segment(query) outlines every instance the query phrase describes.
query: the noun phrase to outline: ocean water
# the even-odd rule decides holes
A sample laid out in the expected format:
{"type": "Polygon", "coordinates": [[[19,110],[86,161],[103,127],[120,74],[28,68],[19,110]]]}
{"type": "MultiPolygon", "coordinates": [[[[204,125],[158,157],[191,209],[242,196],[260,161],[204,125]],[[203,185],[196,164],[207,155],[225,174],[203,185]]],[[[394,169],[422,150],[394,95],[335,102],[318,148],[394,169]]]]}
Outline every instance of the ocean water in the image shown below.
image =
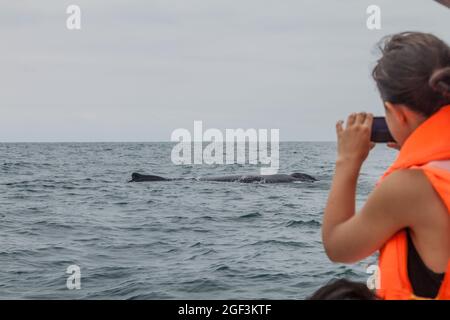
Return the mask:
{"type": "MultiPolygon", "coordinates": [[[[322,247],[320,232],[322,216],[333,173],[336,150],[335,142],[286,142],[280,144],[280,173],[303,172],[315,176],[319,181],[311,183],[273,184],[249,184],[195,181],[191,180],[145,183],[127,183],[133,171],[172,177],[185,177],[260,172],[255,165],[206,165],[176,166],[169,160],[173,143],[102,143],[0,144],[0,299],[14,298],[27,299],[303,299],[333,278],[346,278],[366,282],[366,267],[377,260],[374,256],[354,265],[333,264],[327,258],[322,247]],[[69,265],[78,265],[81,270],[81,290],[69,290],[66,286],[69,265]]],[[[380,144],[372,151],[361,172],[357,193],[357,208],[361,207],[377,179],[394,159],[397,152],[380,144]]]]}

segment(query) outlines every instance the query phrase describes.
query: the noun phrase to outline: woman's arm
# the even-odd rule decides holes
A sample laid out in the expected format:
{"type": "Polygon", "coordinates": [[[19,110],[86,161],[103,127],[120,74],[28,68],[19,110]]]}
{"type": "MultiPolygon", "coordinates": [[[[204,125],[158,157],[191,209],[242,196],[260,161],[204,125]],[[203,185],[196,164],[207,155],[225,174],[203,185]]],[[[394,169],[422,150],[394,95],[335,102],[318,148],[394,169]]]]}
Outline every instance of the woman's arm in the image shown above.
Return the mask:
{"type": "Polygon", "coordinates": [[[329,239],[336,226],[348,220],[354,216],[355,212],[355,198],[357,181],[362,164],[367,157],[370,150],[373,146],[370,142],[370,132],[373,118],[371,114],[360,113],[358,114],[353,113],[348,117],[346,128],[344,129],[342,120],[336,124],[337,144],[337,156],[335,172],[324,215],[322,230],[323,241],[326,249],[328,248],[329,239]]]}
{"type": "MultiPolygon", "coordinates": [[[[338,190],[333,188],[326,208],[322,230],[324,247],[329,258],[334,262],[351,263],[361,260],[372,254],[381,247],[398,231],[418,223],[424,220],[422,216],[427,212],[425,205],[430,202],[422,192],[428,182],[420,170],[401,170],[392,173],[372,192],[358,214],[353,211],[340,211],[344,207],[331,201],[333,192],[338,190]]],[[[339,184],[334,184],[335,188],[339,188],[339,184]]],[[[336,201],[341,202],[343,198],[336,201]]],[[[339,191],[333,194],[338,195],[339,191]]]]}
{"type": "Polygon", "coordinates": [[[335,173],[324,214],[322,230],[323,243],[327,254],[332,261],[349,263],[360,260],[368,256],[378,249],[396,232],[409,224],[409,219],[407,214],[398,213],[397,211],[405,212],[405,202],[411,203],[416,201],[410,197],[417,192],[411,192],[409,185],[417,188],[417,184],[411,183],[413,178],[411,173],[401,171],[393,173],[385,179],[381,185],[373,191],[359,214],[355,216],[355,199],[357,180],[361,166],[374,144],[370,142],[370,133],[372,122],[372,115],[361,113],[348,116],[346,128],[344,130],[342,122],[338,122],[336,128],[338,139],[338,153],[336,164],[335,173]]]}

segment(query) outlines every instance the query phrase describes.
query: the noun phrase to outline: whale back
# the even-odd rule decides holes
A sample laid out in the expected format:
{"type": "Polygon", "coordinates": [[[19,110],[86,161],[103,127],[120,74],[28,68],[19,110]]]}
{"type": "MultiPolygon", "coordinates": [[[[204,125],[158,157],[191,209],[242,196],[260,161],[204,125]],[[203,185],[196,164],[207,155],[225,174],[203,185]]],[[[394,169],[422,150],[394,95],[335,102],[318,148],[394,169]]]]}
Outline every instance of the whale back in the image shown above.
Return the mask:
{"type": "Polygon", "coordinates": [[[309,181],[307,182],[317,181],[317,179],[307,174],[301,173],[292,173],[290,176],[298,181],[309,181]]]}
{"type": "Polygon", "coordinates": [[[137,182],[156,181],[165,181],[169,179],[154,175],[145,175],[137,173],[133,173],[132,176],[132,180],[129,182],[137,182]]]}
{"type": "MultiPolygon", "coordinates": [[[[318,181],[313,177],[303,173],[293,173],[289,175],[287,174],[259,175],[240,175],[220,176],[204,177],[197,179],[200,181],[233,182],[250,183],[283,183],[299,181],[309,182],[318,181]]],[[[145,175],[137,173],[133,173],[131,182],[161,181],[181,180],[184,178],[165,178],[160,176],[152,175],[145,175]]]]}
{"type": "Polygon", "coordinates": [[[207,181],[224,182],[235,182],[239,180],[242,176],[240,175],[230,175],[228,176],[218,176],[202,177],[197,180],[202,181],[207,181]]]}
{"type": "Polygon", "coordinates": [[[206,181],[227,182],[253,183],[279,183],[292,182],[297,180],[289,175],[283,174],[275,174],[273,175],[237,175],[209,177],[200,178],[199,181],[206,181]]]}

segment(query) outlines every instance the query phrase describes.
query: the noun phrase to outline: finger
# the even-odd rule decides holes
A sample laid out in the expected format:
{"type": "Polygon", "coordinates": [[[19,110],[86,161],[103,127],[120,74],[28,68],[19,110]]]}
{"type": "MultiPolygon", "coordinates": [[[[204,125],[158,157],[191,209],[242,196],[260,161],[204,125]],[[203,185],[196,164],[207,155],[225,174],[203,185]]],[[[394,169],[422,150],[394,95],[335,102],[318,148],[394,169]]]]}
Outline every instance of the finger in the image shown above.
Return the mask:
{"type": "Polygon", "coordinates": [[[354,124],[356,117],[356,113],[352,113],[348,116],[347,121],[347,127],[348,127],[354,124]]]}
{"type": "Polygon", "coordinates": [[[366,117],[364,121],[363,125],[368,127],[371,128],[372,128],[373,116],[373,114],[369,113],[366,116],[366,117]]]}
{"type": "Polygon", "coordinates": [[[345,123],[341,120],[339,120],[336,124],[336,134],[339,136],[342,132],[344,130],[343,127],[343,123],[345,123]]]}
{"type": "Polygon", "coordinates": [[[395,142],[388,142],[387,145],[389,148],[394,148],[392,149],[400,150],[400,146],[395,142]]]}
{"type": "Polygon", "coordinates": [[[356,115],[355,124],[363,124],[365,120],[366,116],[366,113],[365,112],[361,112],[356,115]]]}
{"type": "Polygon", "coordinates": [[[370,142],[370,150],[372,150],[376,145],[376,143],[372,142],[370,142]]]}
{"type": "Polygon", "coordinates": [[[400,147],[397,143],[393,142],[388,142],[387,145],[388,147],[393,149],[400,150],[400,147]]]}

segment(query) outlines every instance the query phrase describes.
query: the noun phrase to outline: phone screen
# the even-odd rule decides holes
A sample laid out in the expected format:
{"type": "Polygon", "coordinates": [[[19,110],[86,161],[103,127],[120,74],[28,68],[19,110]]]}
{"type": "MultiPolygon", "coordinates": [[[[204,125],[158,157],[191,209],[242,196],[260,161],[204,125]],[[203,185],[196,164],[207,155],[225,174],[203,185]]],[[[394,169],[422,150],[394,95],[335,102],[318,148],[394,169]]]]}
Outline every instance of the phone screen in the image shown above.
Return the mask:
{"type": "Polygon", "coordinates": [[[395,141],[392,136],[389,130],[386,122],[385,117],[374,117],[373,120],[371,134],[371,141],[374,142],[380,143],[393,142],[395,141]]]}

